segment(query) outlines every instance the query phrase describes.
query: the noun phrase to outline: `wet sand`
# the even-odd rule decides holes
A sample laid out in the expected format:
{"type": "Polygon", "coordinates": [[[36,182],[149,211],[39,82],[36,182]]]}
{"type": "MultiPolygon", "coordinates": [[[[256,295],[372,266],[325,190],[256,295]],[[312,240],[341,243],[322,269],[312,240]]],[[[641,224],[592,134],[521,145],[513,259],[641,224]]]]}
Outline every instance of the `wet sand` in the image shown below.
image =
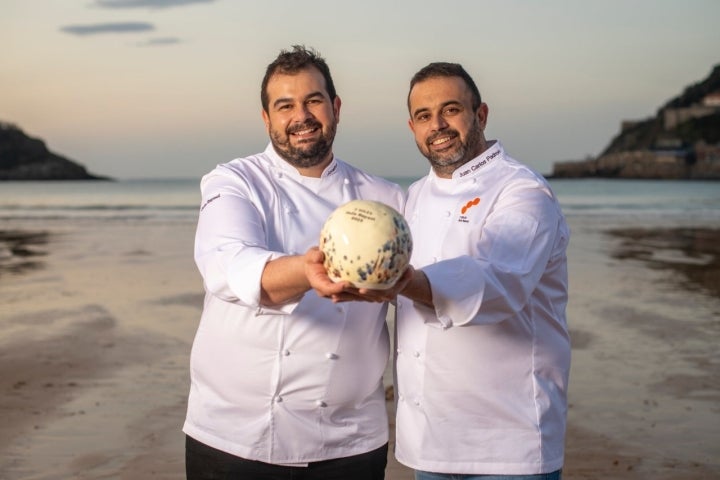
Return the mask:
{"type": "MultiPolygon", "coordinates": [[[[194,224],[136,225],[85,222],[48,225],[17,221],[0,234],[0,479],[184,479],[182,423],[188,386],[188,357],[202,302],[202,285],[191,259],[194,224]]],[[[700,227],[664,228],[602,228],[580,225],[574,228],[570,253],[571,299],[568,311],[573,347],[565,479],[720,479],[720,293],[720,229],[700,227]]],[[[389,456],[388,480],[412,479],[412,473],[389,456]]]]}

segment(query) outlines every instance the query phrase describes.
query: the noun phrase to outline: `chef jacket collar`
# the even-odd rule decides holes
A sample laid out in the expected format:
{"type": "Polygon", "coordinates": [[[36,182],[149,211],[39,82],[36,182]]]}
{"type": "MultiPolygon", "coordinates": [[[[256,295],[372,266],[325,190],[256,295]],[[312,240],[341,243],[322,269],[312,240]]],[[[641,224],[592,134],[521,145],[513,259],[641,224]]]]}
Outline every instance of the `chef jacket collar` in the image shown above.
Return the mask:
{"type": "Polygon", "coordinates": [[[488,142],[490,146],[478,156],[473,159],[454,171],[451,179],[455,181],[457,180],[474,177],[478,175],[488,167],[493,164],[493,161],[502,154],[503,150],[499,141],[495,140],[492,140],[488,142]]]}
{"type": "MultiPolygon", "coordinates": [[[[277,152],[271,142],[267,146],[264,152],[270,159],[274,167],[286,174],[288,174],[297,179],[303,179],[307,177],[302,176],[296,168],[281,157],[277,152]]],[[[336,158],[333,153],[333,157],[331,161],[324,170],[320,178],[325,178],[338,173],[339,165],[336,158]]]]}

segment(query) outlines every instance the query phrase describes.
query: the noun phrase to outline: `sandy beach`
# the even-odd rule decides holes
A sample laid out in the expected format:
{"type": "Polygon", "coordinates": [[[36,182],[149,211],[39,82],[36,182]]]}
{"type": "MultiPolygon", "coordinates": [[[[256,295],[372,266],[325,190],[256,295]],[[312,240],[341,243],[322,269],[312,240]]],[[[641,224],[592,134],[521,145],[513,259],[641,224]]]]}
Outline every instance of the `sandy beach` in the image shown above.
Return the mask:
{"type": "MultiPolygon", "coordinates": [[[[0,477],[5,480],[96,479],[184,479],[183,423],[188,385],[188,358],[202,303],[202,285],[192,260],[193,225],[186,222],[146,223],[79,221],[54,223],[18,220],[0,223],[0,477]]],[[[702,227],[572,225],[573,237],[570,251],[571,299],[568,311],[573,347],[565,479],[638,479],[675,480],[720,478],[720,228],[702,227]]],[[[389,457],[388,480],[412,479],[412,473],[389,457]]]]}

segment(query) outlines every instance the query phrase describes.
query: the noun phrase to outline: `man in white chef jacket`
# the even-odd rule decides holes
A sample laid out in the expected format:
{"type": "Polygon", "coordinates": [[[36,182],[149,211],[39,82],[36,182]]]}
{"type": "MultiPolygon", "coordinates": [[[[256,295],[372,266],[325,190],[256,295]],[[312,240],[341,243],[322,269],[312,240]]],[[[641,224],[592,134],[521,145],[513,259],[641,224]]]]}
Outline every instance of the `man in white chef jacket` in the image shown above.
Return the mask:
{"type": "Polygon", "coordinates": [[[408,98],[409,124],[420,152],[430,161],[431,172],[410,187],[405,212],[414,240],[412,281],[390,292],[359,291],[360,295],[389,300],[398,290],[396,332],[396,459],[415,470],[417,480],[466,479],[560,479],[563,464],[570,354],[570,343],[566,321],[568,228],[553,192],[543,177],[508,156],[500,142],[484,139],[489,110],[470,75],[459,64],[433,63],[420,70],[412,79],[408,98]]]}
{"type": "Polygon", "coordinates": [[[326,62],[313,50],[297,46],[282,52],[268,67],[261,88],[262,116],[271,141],[264,152],[219,165],[201,180],[202,201],[196,235],[195,258],[206,290],[203,312],[191,352],[191,382],[186,420],[186,471],[188,480],[231,478],[382,480],[387,458],[388,426],[382,377],[389,357],[389,337],[385,320],[387,304],[363,302],[334,303],[327,297],[342,291],[347,285],[330,281],[322,266],[322,255],[316,248],[323,223],[335,208],[353,199],[377,200],[402,210],[403,192],[397,185],[363,172],[333,156],[332,148],[341,106],[326,62]]]}

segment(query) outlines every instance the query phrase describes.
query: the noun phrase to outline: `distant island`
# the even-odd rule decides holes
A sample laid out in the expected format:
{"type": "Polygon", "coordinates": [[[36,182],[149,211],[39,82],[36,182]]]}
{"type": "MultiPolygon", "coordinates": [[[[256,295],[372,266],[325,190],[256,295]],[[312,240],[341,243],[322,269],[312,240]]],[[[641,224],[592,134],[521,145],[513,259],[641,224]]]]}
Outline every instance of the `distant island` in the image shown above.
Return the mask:
{"type": "Polygon", "coordinates": [[[61,180],[111,180],[110,178],[96,175],[89,173],[85,167],[76,162],[49,151],[44,142],[40,139],[29,137],[18,127],[10,123],[0,121],[0,181],[61,180]]]}
{"type": "Polygon", "coordinates": [[[687,87],[682,94],[663,105],[654,117],[643,120],[623,121],[620,132],[598,157],[575,161],[555,162],[550,178],[583,178],[587,177],[641,179],[683,179],[720,180],[720,65],[716,65],[705,80],[687,87]]]}

